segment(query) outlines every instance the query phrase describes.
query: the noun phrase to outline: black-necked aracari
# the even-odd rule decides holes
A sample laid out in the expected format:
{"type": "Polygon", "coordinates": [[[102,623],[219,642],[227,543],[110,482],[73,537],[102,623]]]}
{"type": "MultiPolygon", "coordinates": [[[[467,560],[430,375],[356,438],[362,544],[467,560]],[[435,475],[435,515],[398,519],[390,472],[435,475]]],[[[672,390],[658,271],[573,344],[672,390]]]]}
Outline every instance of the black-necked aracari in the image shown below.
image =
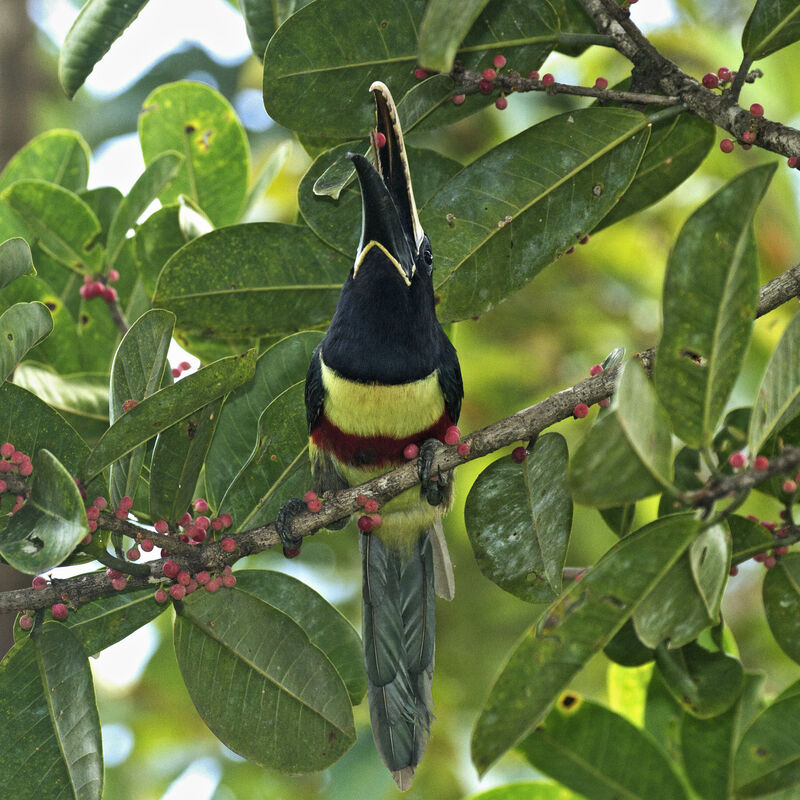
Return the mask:
{"type": "MultiPolygon", "coordinates": [[[[404,462],[407,445],[417,444],[426,456],[458,419],[464,389],[457,355],[436,317],[433,287],[433,257],[430,242],[421,227],[414,198],[401,128],[390,92],[382,82],[371,85],[377,108],[377,125],[371,136],[374,165],[364,156],[350,154],[362,193],[362,233],[353,267],[346,279],[328,332],[312,356],[307,375],[305,395],[314,488],[319,493],[359,484],[404,462]]],[[[452,483],[441,479],[426,490],[409,489],[381,507],[382,524],[361,536],[363,568],[363,640],[372,727],[377,749],[401,791],[409,787],[426,745],[432,716],[431,688],[434,653],[434,592],[452,598],[452,571],[439,519],[452,500],[452,483]]],[[[420,458],[424,487],[431,459],[420,458]]]]}

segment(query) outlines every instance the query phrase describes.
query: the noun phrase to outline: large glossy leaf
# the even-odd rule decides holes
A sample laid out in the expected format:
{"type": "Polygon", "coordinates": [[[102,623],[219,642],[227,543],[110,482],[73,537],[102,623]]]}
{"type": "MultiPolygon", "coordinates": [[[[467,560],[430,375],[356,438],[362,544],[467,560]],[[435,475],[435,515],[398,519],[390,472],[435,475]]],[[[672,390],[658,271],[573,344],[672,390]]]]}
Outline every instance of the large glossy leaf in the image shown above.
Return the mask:
{"type": "Polygon", "coordinates": [[[15,237],[0,244],[0,290],[18,278],[27,275],[36,275],[36,271],[33,265],[29,246],[23,238],[15,237]]]}
{"type": "Polygon", "coordinates": [[[789,788],[796,788],[800,782],[800,727],[796,724],[800,714],[800,694],[796,683],[762,711],[744,733],[737,751],[734,768],[737,797],[758,797],[789,788]]]}
{"type": "Polygon", "coordinates": [[[758,0],[747,22],[742,35],[742,51],[753,60],[762,58],[800,39],[800,4],[795,0],[758,0]]]}
{"type": "Polygon", "coordinates": [[[568,454],[566,442],[560,434],[551,433],[540,436],[524,461],[520,464],[506,456],[496,460],[480,474],[471,488],[465,504],[465,523],[478,565],[484,575],[505,590],[529,602],[551,602],[560,594],[562,570],[565,562],[572,520],[572,501],[566,485],[568,454]]]}
{"type": "Polygon", "coordinates": [[[448,73],[453,67],[458,46],[486,5],[488,0],[466,0],[454,3],[449,0],[432,0],[428,4],[420,27],[417,60],[420,65],[426,68],[448,73]]]}
{"type": "Polygon", "coordinates": [[[239,5],[244,17],[246,30],[254,53],[261,60],[267,44],[277,28],[290,16],[298,10],[308,4],[311,0],[270,0],[266,2],[262,0],[239,0],[239,5]]]}
{"type": "Polygon", "coordinates": [[[151,203],[156,199],[166,186],[176,175],[184,160],[181,154],[174,152],[165,152],[152,160],[119,205],[110,223],[106,240],[108,253],[107,266],[112,268],[116,263],[128,232],[136,223],[151,203]]]}
{"type": "Polygon", "coordinates": [[[523,285],[598,224],[620,198],[634,176],[649,134],[647,117],[637,112],[612,108],[590,108],[555,116],[502,143],[458,173],[428,202],[421,216],[422,224],[436,248],[434,284],[441,301],[436,311],[444,322],[467,318],[492,308],[523,285]]]}
{"type": "Polygon", "coordinates": [[[176,313],[178,330],[210,337],[251,337],[284,335],[308,328],[325,325],[331,318],[343,283],[351,266],[351,261],[325,245],[307,228],[276,223],[250,223],[214,231],[189,243],[170,259],[161,273],[153,302],[176,313]]]}
{"type": "Polygon", "coordinates": [[[39,245],[60,264],[78,273],[93,273],[99,270],[103,252],[99,242],[101,227],[98,219],[88,206],[75,194],[60,186],[40,180],[20,180],[5,190],[1,196],[25,222],[37,237],[39,245]]]}
{"type": "Polygon", "coordinates": [[[697,522],[685,516],[661,519],[620,540],[583,578],[572,585],[549,607],[529,630],[511,655],[494,685],[473,731],[472,744],[473,761],[480,772],[485,772],[498,757],[515,745],[541,722],[552,704],[574,676],[593,655],[603,648],[631,615],[642,600],[677,560],[696,534],[697,522]]]}
{"type": "Polygon", "coordinates": [[[800,314],[796,314],[784,332],[769,361],[752,410],[748,435],[750,451],[753,455],[757,455],[769,437],[778,432],[795,418],[800,411],[800,314]]]}
{"type": "Polygon", "coordinates": [[[257,440],[249,459],[233,481],[221,502],[221,507],[233,516],[235,530],[242,530],[267,523],[274,519],[281,506],[290,498],[302,496],[312,485],[308,455],[308,434],[304,410],[304,385],[302,381],[289,387],[270,402],[259,419],[257,440]]]}
{"type": "Polygon", "coordinates": [[[657,492],[670,485],[672,468],[670,431],[666,415],[659,405],[653,389],[638,361],[632,360],[625,365],[611,411],[599,417],[572,457],[569,473],[569,480],[574,500],[583,504],[606,508],[632,502],[657,492]]]}
{"type": "Polygon", "coordinates": [[[0,535],[0,554],[17,570],[30,574],[40,573],[58,565],[72,552],[89,531],[87,518],[79,490],[69,472],[49,450],[40,449],[34,459],[34,476],[30,496],[24,506],[13,515],[0,535]]]}
{"type": "Polygon", "coordinates": [[[323,334],[314,332],[301,332],[284,339],[265,351],[258,359],[253,379],[230,393],[222,409],[219,422],[209,451],[205,474],[206,498],[216,509],[241,468],[247,462],[255,447],[258,439],[258,422],[262,413],[276,397],[286,389],[304,380],[312,352],[322,339],[323,334]]]}
{"type": "Polygon", "coordinates": [[[59,81],[66,95],[71,98],[82,85],[97,63],[105,54],[114,42],[133,21],[148,0],[87,0],[67,34],[62,45],[58,66],[59,81]]]}
{"type": "Polygon", "coordinates": [[[660,399],[672,419],[675,433],[692,447],[708,446],[742,364],[754,323],[759,293],[757,254],[752,229],[752,219],[776,166],[768,164],[743,173],[728,184],[696,211],[684,225],[669,258],[663,294],[663,334],[656,353],[655,384],[660,399]]]}
{"type": "Polygon", "coordinates": [[[49,335],[53,328],[53,320],[46,306],[38,302],[16,303],[0,315],[0,382],[7,378],[30,349],[49,335]]]}
{"type": "Polygon", "coordinates": [[[174,151],[183,154],[185,158],[175,178],[160,192],[159,197],[163,204],[174,203],[182,193],[194,201],[216,226],[228,225],[236,221],[246,197],[249,174],[249,149],[245,133],[231,105],[219,92],[204,84],[182,81],[160,86],[145,99],[138,123],[140,139],[145,162],[149,165],[165,151],[174,151]]]}
{"type": "Polygon", "coordinates": [[[11,158],[0,174],[0,192],[18,180],[37,179],[60,185],[73,192],[79,192],[86,188],[89,171],[90,150],[82,136],[74,130],[53,129],[35,137],[11,158]]]}
{"type": "Polygon", "coordinates": [[[18,800],[36,800],[45,797],[55,800],[100,800],[103,788],[103,768],[100,726],[88,660],[79,642],[65,625],[47,621],[36,633],[16,644],[0,666],[0,749],[3,753],[4,768],[0,773],[0,794],[18,800]]]}
{"type": "MultiPolygon", "coordinates": [[[[375,79],[385,82],[397,100],[416,84],[417,40],[425,6],[424,0],[403,0],[402,4],[387,0],[318,0],[291,16],[271,38],[264,56],[264,100],[267,113],[279,123],[299,132],[345,139],[363,136],[374,121],[374,102],[367,89],[375,79]]],[[[550,4],[541,0],[492,0],[480,15],[456,52],[456,57],[467,69],[490,67],[494,55],[501,52],[524,73],[539,67],[555,44],[559,22],[550,4]]],[[[464,113],[450,104],[453,111],[464,113]]]]}
{"type": "MultiPolygon", "coordinates": [[[[119,421],[126,412],[122,405],[131,400],[137,403],[154,394],[161,387],[175,319],[171,313],[156,308],[141,316],[130,328],[117,349],[111,369],[111,388],[109,401],[110,421],[112,426],[119,421]]],[[[124,495],[134,497],[145,455],[145,445],[141,444],[123,455],[120,459],[111,464],[110,481],[111,503],[116,506],[124,495]]]]}
{"type": "Polygon", "coordinates": [[[255,365],[255,351],[250,351],[240,356],[233,356],[217,361],[182,379],[175,384],[161,389],[122,415],[107,431],[92,451],[84,467],[84,475],[90,477],[189,414],[247,381],[252,377],[255,365]]]}
{"type": "Polygon", "coordinates": [[[773,569],[767,571],[762,588],[765,614],[775,640],[787,655],[800,664],[800,554],[792,553],[781,558],[773,569]]]}
{"type": "MultiPolygon", "coordinates": [[[[353,258],[360,237],[362,221],[360,189],[356,181],[349,183],[343,190],[337,199],[316,194],[314,190],[317,180],[335,163],[342,161],[349,175],[351,162],[344,157],[350,151],[362,152],[364,148],[361,144],[346,143],[320,155],[307,171],[298,188],[299,207],[305,221],[320,238],[349,258],[353,258]]],[[[432,196],[451,178],[462,169],[458,162],[430,150],[408,147],[406,148],[417,207],[421,210],[432,196]]],[[[436,241],[433,245],[436,255],[436,241]]]]}
{"type": "Polygon", "coordinates": [[[360,637],[344,616],[320,595],[304,583],[283,573],[265,570],[242,570],[236,572],[237,588],[254,596],[292,618],[305,632],[310,640],[332,663],[347,688],[352,704],[359,704],[367,690],[360,637]]]}
{"type": "Polygon", "coordinates": [[[687,794],[664,754],[649,736],[623,717],[572,692],[563,694],[545,720],[519,745],[519,750],[534,767],[575,791],[595,800],[617,800],[621,797],[631,800],[649,800],[656,797],[668,797],[672,800],[687,799],[687,794]]]}
{"type": "Polygon", "coordinates": [[[138,226],[133,241],[133,249],[137,270],[146,291],[150,297],[154,294],[159,275],[164,265],[173,254],[190,240],[182,232],[179,222],[180,206],[172,203],[159,209],[138,226]]]}
{"type": "Polygon", "coordinates": [[[285,773],[319,771],[336,760],[355,742],[355,732],[348,693],[333,665],[289,616],[247,592],[234,589],[211,594],[199,591],[178,609],[174,632],[174,643],[179,666],[191,698],[204,721],[224,744],[250,761],[285,773]]]}
{"type": "Polygon", "coordinates": [[[561,31],[562,35],[555,49],[559,52],[567,55],[578,56],[591,44],[580,40],[580,35],[593,35],[597,33],[597,29],[593,21],[584,10],[579,0],[550,0],[551,4],[559,17],[561,31]],[[564,34],[578,34],[579,36],[574,39],[565,38],[564,34]]]}
{"type": "Polygon", "coordinates": [[[716,525],[703,531],[679,560],[640,605],[633,617],[636,633],[640,641],[652,649],[663,642],[672,648],[679,648],[695,639],[704,630],[719,621],[720,605],[730,565],[730,537],[724,525],[716,525]]]}
{"type": "Polygon", "coordinates": [[[154,447],[150,470],[150,496],[149,509],[152,517],[174,523],[186,512],[195,494],[195,488],[217,425],[222,405],[222,398],[218,398],[202,408],[194,412],[159,434],[154,447]]]}

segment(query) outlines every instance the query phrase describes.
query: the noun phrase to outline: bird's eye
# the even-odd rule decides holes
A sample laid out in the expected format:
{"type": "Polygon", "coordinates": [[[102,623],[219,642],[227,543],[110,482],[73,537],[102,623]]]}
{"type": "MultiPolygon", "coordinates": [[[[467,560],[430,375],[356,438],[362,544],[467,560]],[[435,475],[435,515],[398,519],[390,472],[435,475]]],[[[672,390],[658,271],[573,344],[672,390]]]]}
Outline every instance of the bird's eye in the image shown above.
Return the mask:
{"type": "Polygon", "coordinates": [[[423,259],[425,263],[428,267],[432,266],[433,262],[433,257],[431,249],[425,249],[423,253],[423,259]]]}

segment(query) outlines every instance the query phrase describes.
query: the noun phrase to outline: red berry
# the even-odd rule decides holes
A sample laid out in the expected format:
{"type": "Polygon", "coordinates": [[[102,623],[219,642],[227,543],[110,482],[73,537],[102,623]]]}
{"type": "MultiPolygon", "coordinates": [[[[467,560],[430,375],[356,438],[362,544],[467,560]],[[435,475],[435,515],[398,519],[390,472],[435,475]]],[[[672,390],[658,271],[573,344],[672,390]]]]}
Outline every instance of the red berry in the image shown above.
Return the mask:
{"type": "Polygon", "coordinates": [[[546,73],[546,74],[542,76],[541,80],[542,84],[546,86],[550,86],[554,84],[555,80],[554,76],[550,73],[546,73]]]}
{"type": "Polygon", "coordinates": [[[42,576],[35,576],[32,581],[32,587],[36,590],[40,590],[44,589],[47,585],[47,580],[42,576]]]}
{"type": "Polygon", "coordinates": [[[178,524],[182,527],[187,527],[192,523],[193,519],[192,515],[187,511],[180,519],[178,524]]]}
{"type": "Polygon", "coordinates": [[[18,623],[22,630],[29,630],[33,627],[34,619],[30,616],[28,614],[20,616],[18,623]]]}
{"type": "MultiPolygon", "coordinates": [[[[417,444],[411,443],[405,446],[403,453],[406,460],[410,460],[417,457],[419,453],[419,448],[417,444]]],[[[364,504],[358,503],[362,506],[364,504]]],[[[361,495],[358,496],[361,497],[361,495]]]]}
{"type": "Polygon", "coordinates": [[[540,76],[539,77],[539,72],[534,70],[534,71],[529,72],[528,77],[529,79],[534,80],[538,80],[540,76]]]}
{"type": "Polygon", "coordinates": [[[223,586],[227,588],[232,588],[236,584],[237,580],[235,576],[231,574],[232,575],[224,575],[221,580],[223,586]]]}
{"type": "Polygon", "coordinates": [[[100,512],[95,506],[91,506],[86,509],[86,513],[87,519],[92,520],[98,520],[100,512]]]}
{"type": "Polygon", "coordinates": [[[313,491],[307,491],[304,496],[303,498],[304,502],[308,503],[312,500],[317,499],[318,495],[313,491]]]}
{"type": "Polygon", "coordinates": [[[317,498],[316,499],[308,501],[307,506],[312,513],[316,513],[320,511],[322,507],[322,501],[317,498]]]}
{"type": "MultiPolygon", "coordinates": [[[[97,529],[97,521],[93,520],[89,520],[89,528],[91,532],[95,532],[97,529]]],[[[88,537],[89,539],[92,537],[88,537]]],[[[87,543],[88,545],[88,542],[84,542],[87,543]]]]}
{"type": "Polygon", "coordinates": [[[118,281],[120,276],[119,272],[115,269],[111,268],[108,273],[108,280],[112,282],[118,281]]]}
{"type": "Polygon", "coordinates": [[[744,454],[740,451],[736,451],[729,456],[728,462],[731,467],[735,469],[739,469],[745,466],[746,462],[746,458],[744,454]]]}
{"type": "Polygon", "coordinates": [[[183,599],[186,593],[186,587],[180,584],[174,584],[169,588],[169,593],[173,599],[178,600],[183,599]]]}
{"type": "Polygon", "coordinates": [[[756,133],[751,130],[747,130],[742,133],[742,137],[741,137],[744,142],[749,144],[753,143],[756,139],[756,133]]]}
{"type": "Polygon", "coordinates": [[[205,515],[201,515],[195,518],[194,525],[199,529],[204,531],[208,529],[211,521],[209,517],[205,515]]]}
{"type": "MultiPolygon", "coordinates": [[[[190,363],[186,361],[182,361],[178,366],[182,371],[186,371],[192,368],[190,363]]],[[[198,500],[205,502],[202,498],[198,498],[198,500]]],[[[206,508],[206,512],[208,510],[207,506],[206,508]]],[[[201,509],[196,509],[199,510],[201,509]]]]}
{"type": "Polygon", "coordinates": [[[160,604],[166,602],[168,598],[168,594],[166,590],[162,588],[156,590],[154,597],[156,601],[160,604]]]}
{"type": "Polygon", "coordinates": [[[760,521],[756,516],[752,514],[748,514],[746,518],[750,521],[755,523],[759,525],[760,521]]]}
{"type": "Polygon", "coordinates": [[[154,547],[154,543],[149,539],[146,538],[141,540],[140,546],[141,550],[145,552],[149,552],[153,551],[154,547]]]}
{"type": "Polygon", "coordinates": [[[210,579],[205,585],[205,589],[210,593],[214,593],[218,591],[219,587],[219,582],[215,579],[210,579]]]}
{"type": "Polygon", "coordinates": [[[179,378],[182,372],[179,368],[172,368],[172,370],[171,370],[173,378],[179,378]]]}
{"type": "Polygon", "coordinates": [[[15,448],[13,444],[7,442],[0,445],[0,454],[4,458],[11,458],[15,452],[15,448]]]}
{"type": "Polygon", "coordinates": [[[774,533],[776,528],[776,523],[771,521],[762,521],[761,526],[772,533],[774,533]]]}
{"type": "Polygon", "coordinates": [[[364,506],[369,498],[364,494],[362,493],[357,496],[356,500],[357,504],[361,507],[365,507],[364,506]]]}
{"type": "Polygon", "coordinates": [[[766,457],[762,456],[757,456],[754,461],[753,465],[756,471],[766,471],[769,467],[769,461],[766,457]]]}
{"type": "Polygon", "coordinates": [[[414,77],[418,80],[423,80],[428,77],[428,71],[422,68],[418,67],[414,71],[414,77]]]}
{"type": "Polygon", "coordinates": [[[160,534],[166,534],[169,529],[168,523],[164,520],[158,520],[154,525],[155,531],[160,534]]]}
{"type": "Polygon", "coordinates": [[[497,54],[493,60],[493,64],[496,69],[502,69],[506,65],[507,61],[505,55],[497,54]]]}
{"type": "Polygon", "coordinates": [[[223,527],[228,527],[232,526],[233,521],[232,516],[228,513],[224,513],[220,515],[221,522],[222,520],[223,527]]]}
{"type": "Polygon", "coordinates": [[[113,587],[116,591],[120,591],[125,589],[127,585],[127,581],[125,577],[121,577],[117,578],[113,578],[111,582],[113,587]]]}
{"type": "Polygon", "coordinates": [[[457,451],[460,456],[465,457],[470,454],[470,446],[467,442],[463,442],[458,444],[457,451]]]}
{"type": "Polygon", "coordinates": [[[372,531],[374,527],[374,525],[372,517],[367,515],[361,515],[357,522],[358,529],[365,533],[368,533],[372,531]]]}
{"type": "Polygon", "coordinates": [[[762,117],[764,114],[764,109],[762,105],[758,103],[753,103],[750,107],[750,112],[752,116],[757,117],[762,117]]]}
{"type": "Polygon", "coordinates": [[[19,465],[25,462],[28,458],[25,454],[20,451],[15,451],[10,458],[11,463],[19,465]]]}
{"type": "Polygon", "coordinates": [[[119,507],[115,510],[114,514],[117,519],[123,520],[127,519],[128,513],[124,508],[119,507]]]}
{"type": "Polygon", "coordinates": [[[209,510],[209,506],[207,502],[204,498],[196,498],[193,504],[195,511],[201,514],[206,514],[209,510]]]}
{"type": "Polygon", "coordinates": [[[107,285],[102,291],[102,295],[103,299],[107,302],[112,302],[117,300],[118,296],[116,289],[107,285]]]}
{"type": "Polygon", "coordinates": [[[595,88],[603,90],[607,89],[608,85],[608,80],[603,77],[598,77],[595,82],[594,87],[595,88]]]}
{"type": "Polygon", "coordinates": [[[162,572],[164,576],[168,578],[173,579],[177,576],[180,570],[178,563],[172,560],[167,560],[162,566],[162,572]]]}
{"type": "Polygon", "coordinates": [[[757,554],[753,556],[754,561],[761,563],[764,561],[767,556],[768,555],[764,552],[757,554]]]}
{"type": "Polygon", "coordinates": [[[780,556],[787,554],[789,549],[787,545],[780,545],[782,546],[775,547],[773,551],[775,555],[780,556]]]}
{"type": "Polygon", "coordinates": [[[589,373],[592,377],[597,375],[603,372],[603,366],[595,363],[590,369],[589,373]]]}
{"type": "Polygon", "coordinates": [[[195,577],[197,583],[201,585],[205,585],[211,578],[210,572],[203,570],[205,571],[198,572],[195,577]]]}
{"type": "Polygon", "coordinates": [[[727,154],[732,152],[734,148],[734,142],[729,138],[723,138],[720,143],[720,148],[722,152],[727,154]]]}
{"type": "Polygon", "coordinates": [[[580,403],[575,406],[573,410],[573,414],[574,418],[579,419],[585,418],[589,412],[589,407],[584,403],[580,403]]]}
{"type": "Polygon", "coordinates": [[[380,514],[374,513],[371,517],[373,524],[373,528],[378,527],[382,524],[382,518],[380,514]]]}
{"type": "Polygon", "coordinates": [[[526,448],[522,446],[518,446],[512,451],[511,456],[513,460],[520,463],[526,459],[527,453],[526,448]]]}
{"type": "Polygon", "coordinates": [[[301,552],[301,548],[290,548],[284,547],[283,550],[284,557],[288,559],[292,559],[298,557],[301,552]]]}
{"type": "Polygon", "coordinates": [[[119,502],[119,507],[124,509],[128,512],[133,506],[133,499],[129,496],[123,496],[119,502]]]}
{"type": "Polygon", "coordinates": [[[0,473],[10,472],[13,468],[12,464],[8,461],[2,460],[4,461],[0,461],[0,473]]]}
{"type": "Polygon", "coordinates": [[[106,567],[106,573],[107,577],[112,580],[116,578],[123,577],[124,573],[116,569],[111,567],[106,567]]]}
{"type": "Polygon", "coordinates": [[[234,539],[230,537],[227,537],[222,539],[220,543],[221,549],[225,552],[230,553],[236,550],[236,543],[234,539]]]}
{"type": "Polygon", "coordinates": [[[177,582],[182,585],[187,586],[191,580],[191,576],[189,572],[185,570],[178,571],[176,578],[177,582]]]}
{"type": "Polygon", "coordinates": [[[505,110],[508,105],[508,99],[504,96],[500,96],[495,100],[495,105],[498,110],[505,110]]]}
{"type": "Polygon", "coordinates": [[[482,76],[485,80],[492,81],[496,78],[497,74],[493,68],[487,68],[482,71],[482,76]]]}
{"type": "Polygon", "coordinates": [[[379,504],[377,500],[372,498],[367,500],[364,506],[365,511],[372,513],[379,511],[379,504]]]}
{"type": "Polygon", "coordinates": [[[793,494],[797,489],[797,483],[793,480],[786,480],[782,485],[783,491],[788,494],[793,494]]]}
{"type": "Polygon", "coordinates": [[[219,531],[224,527],[222,521],[219,517],[216,517],[211,520],[211,528],[215,531],[219,531]]]}
{"type": "Polygon", "coordinates": [[[763,562],[765,568],[768,569],[775,567],[777,561],[774,555],[768,555],[763,562]]]}
{"type": "Polygon", "coordinates": [[[452,101],[455,105],[460,105],[464,103],[466,98],[466,94],[459,94],[453,96],[452,101]]]}
{"type": "Polygon", "coordinates": [[[494,86],[493,82],[489,80],[484,78],[479,81],[478,87],[480,92],[484,94],[488,94],[492,92],[494,86]]]}
{"type": "Polygon", "coordinates": [[[578,243],[581,245],[584,245],[588,243],[590,239],[590,236],[591,235],[587,234],[580,238],[578,243]]]}
{"type": "Polygon", "coordinates": [[[787,162],[787,166],[791,168],[796,168],[800,162],[800,158],[796,156],[793,156],[788,158],[787,162]]]}
{"type": "Polygon", "coordinates": [[[61,620],[66,619],[68,615],[68,609],[66,605],[62,603],[57,603],[52,605],[51,610],[52,615],[54,619],[61,620]]]}
{"type": "Polygon", "coordinates": [[[27,461],[20,464],[18,471],[21,476],[26,477],[33,473],[33,467],[31,461],[27,461]]]}
{"type": "Polygon", "coordinates": [[[97,508],[97,509],[101,511],[105,509],[108,505],[107,501],[104,497],[100,496],[93,501],[93,506],[97,508]]]}
{"type": "Polygon", "coordinates": [[[141,554],[138,548],[134,546],[127,551],[126,555],[128,560],[135,561],[140,558],[141,554]]]}
{"type": "Polygon", "coordinates": [[[724,82],[731,79],[731,72],[729,68],[725,67],[720,67],[717,72],[717,75],[720,80],[724,82]]]}
{"type": "Polygon", "coordinates": [[[455,445],[460,441],[461,435],[460,429],[457,426],[453,425],[446,430],[444,438],[444,442],[449,445],[455,445]]]}
{"type": "Polygon", "coordinates": [[[376,132],[375,137],[375,143],[378,148],[381,149],[386,145],[386,136],[381,132],[376,132]]]}
{"type": "Polygon", "coordinates": [[[732,565],[729,570],[729,575],[731,576],[735,576],[737,575],[739,570],[737,565],[732,565]]]}
{"type": "Polygon", "coordinates": [[[702,83],[706,88],[711,89],[717,88],[719,81],[718,76],[714,73],[706,73],[702,79],[702,83]]]}
{"type": "MultiPolygon", "coordinates": [[[[80,297],[86,300],[90,299],[89,288],[88,284],[84,283],[79,289],[79,293],[80,297]]],[[[85,278],[87,277],[89,276],[85,276],[85,278]]]]}

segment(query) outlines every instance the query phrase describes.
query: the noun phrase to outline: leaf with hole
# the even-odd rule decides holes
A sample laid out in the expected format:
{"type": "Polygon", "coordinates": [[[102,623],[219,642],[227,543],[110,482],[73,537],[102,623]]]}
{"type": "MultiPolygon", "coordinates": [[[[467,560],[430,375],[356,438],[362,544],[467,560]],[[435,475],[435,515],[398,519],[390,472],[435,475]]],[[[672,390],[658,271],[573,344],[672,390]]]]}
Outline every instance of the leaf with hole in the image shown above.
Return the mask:
{"type": "Polygon", "coordinates": [[[6,380],[13,372],[18,363],[24,358],[28,351],[50,334],[53,328],[53,320],[46,306],[38,301],[29,303],[18,303],[10,307],[0,315],[0,381],[6,380]]]}

